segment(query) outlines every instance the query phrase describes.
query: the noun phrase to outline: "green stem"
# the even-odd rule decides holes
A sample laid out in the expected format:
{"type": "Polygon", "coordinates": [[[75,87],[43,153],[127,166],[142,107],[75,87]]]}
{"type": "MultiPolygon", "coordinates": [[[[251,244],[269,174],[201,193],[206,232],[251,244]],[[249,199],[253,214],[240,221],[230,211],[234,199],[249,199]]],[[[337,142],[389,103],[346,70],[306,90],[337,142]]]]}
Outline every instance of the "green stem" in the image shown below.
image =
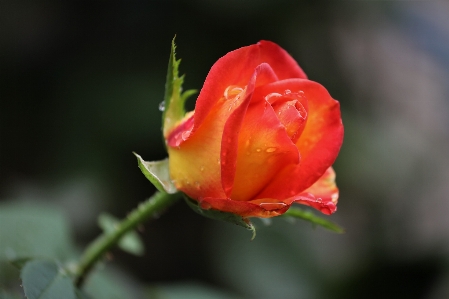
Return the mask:
{"type": "Polygon", "coordinates": [[[81,287],[87,275],[98,260],[102,258],[105,253],[115,246],[124,235],[152,216],[171,205],[180,198],[180,193],[173,194],[169,194],[161,192],[156,192],[152,197],[142,203],[123,220],[120,222],[112,233],[104,233],[97,237],[87,248],[81,258],[77,266],[75,281],[76,287],[81,287]]]}

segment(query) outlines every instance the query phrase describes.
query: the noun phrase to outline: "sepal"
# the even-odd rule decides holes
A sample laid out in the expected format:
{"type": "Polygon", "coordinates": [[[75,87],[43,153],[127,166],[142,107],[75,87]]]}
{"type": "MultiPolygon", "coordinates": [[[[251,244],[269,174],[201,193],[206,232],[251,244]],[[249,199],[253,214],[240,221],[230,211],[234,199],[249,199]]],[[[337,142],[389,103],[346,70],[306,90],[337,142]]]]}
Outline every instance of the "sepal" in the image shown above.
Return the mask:
{"type": "Polygon", "coordinates": [[[138,166],[147,179],[160,191],[165,193],[172,194],[178,192],[175,186],[172,182],[170,178],[168,158],[160,161],[156,161],[148,162],[143,160],[141,156],[136,153],[132,153],[137,157],[138,162],[138,166]]]}
{"type": "Polygon", "coordinates": [[[175,51],[176,49],[175,38],[173,38],[168,66],[165,89],[164,101],[161,106],[163,112],[162,117],[163,136],[167,137],[169,133],[175,126],[185,115],[185,110],[184,105],[187,98],[198,92],[195,90],[188,90],[182,93],[182,85],[184,81],[184,75],[179,76],[179,67],[181,60],[177,60],[175,51]]]}
{"type": "Polygon", "coordinates": [[[197,213],[205,217],[216,220],[219,220],[232,223],[245,228],[252,231],[252,236],[251,241],[255,238],[256,234],[256,230],[252,223],[250,222],[248,218],[244,218],[241,216],[231,213],[229,213],[213,209],[205,209],[201,208],[197,201],[190,198],[184,194],[185,200],[189,207],[193,209],[197,213]]]}
{"type": "Polygon", "coordinates": [[[336,224],[328,220],[321,217],[317,216],[311,211],[305,210],[295,207],[290,207],[288,211],[283,214],[282,217],[287,217],[291,219],[296,218],[311,222],[314,225],[318,225],[337,233],[344,233],[345,231],[343,228],[336,224]]]}

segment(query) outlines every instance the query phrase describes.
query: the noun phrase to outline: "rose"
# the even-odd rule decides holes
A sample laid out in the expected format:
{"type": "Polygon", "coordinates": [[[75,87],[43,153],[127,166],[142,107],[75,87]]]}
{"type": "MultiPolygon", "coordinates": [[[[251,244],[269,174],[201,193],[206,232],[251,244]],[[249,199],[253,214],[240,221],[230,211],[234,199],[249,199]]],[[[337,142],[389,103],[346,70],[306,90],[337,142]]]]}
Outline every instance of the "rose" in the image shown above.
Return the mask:
{"type": "Polygon", "coordinates": [[[272,42],[262,41],[256,44],[238,49],[220,58],[212,67],[199,94],[194,111],[190,112],[164,136],[168,147],[170,176],[176,188],[198,202],[203,209],[213,209],[236,214],[245,217],[271,217],[285,213],[293,202],[311,206],[328,215],[335,211],[338,198],[338,190],[335,184],[335,173],[331,167],[339,152],[343,138],[343,126],[341,120],[339,105],[320,84],[309,80],[293,58],[284,50],[272,42]]]}

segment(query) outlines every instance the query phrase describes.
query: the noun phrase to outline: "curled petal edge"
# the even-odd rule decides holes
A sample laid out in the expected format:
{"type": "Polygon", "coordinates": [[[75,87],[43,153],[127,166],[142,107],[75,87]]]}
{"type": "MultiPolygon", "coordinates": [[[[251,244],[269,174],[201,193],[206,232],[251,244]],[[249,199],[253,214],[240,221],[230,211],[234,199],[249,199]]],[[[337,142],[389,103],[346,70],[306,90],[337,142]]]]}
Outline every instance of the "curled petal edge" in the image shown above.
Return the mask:
{"type": "Polygon", "coordinates": [[[284,214],[290,207],[294,203],[306,205],[316,209],[325,214],[330,215],[337,211],[337,206],[339,191],[335,183],[335,171],[330,166],[323,175],[310,187],[300,194],[290,197],[284,200],[266,198],[249,201],[237,201],[227,198],[202,198],[198,201],[202,209],[214,209],[239,215],[243,217],[253,217],[268,218],[278,216],[284,214]]]}
{"type": "Polygon", "coordinates": [[[243,217],[251,217],[268,218],[282,215],[288,210],[293,203],[298,203],[310,206],[320,211],[324,214],[329,215],[336,211],[336,206],[332,201],[325,202],[327,201],[318,202],[312,194],[305,194],[292,197],[283,201],[272,199],[260,199],[252,201],[236,201],[225,198],[203,198],[198,201],[201,208],[206,210],[210,209],[214,209],[239,215],[243,217]]]}

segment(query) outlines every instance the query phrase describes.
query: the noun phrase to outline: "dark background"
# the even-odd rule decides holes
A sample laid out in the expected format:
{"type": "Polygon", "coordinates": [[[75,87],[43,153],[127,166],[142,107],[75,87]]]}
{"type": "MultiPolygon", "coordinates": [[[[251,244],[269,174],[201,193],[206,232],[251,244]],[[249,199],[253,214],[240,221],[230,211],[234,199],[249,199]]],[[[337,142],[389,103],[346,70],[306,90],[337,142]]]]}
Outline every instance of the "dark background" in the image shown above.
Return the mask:
{"type": "Polygon", "coordinates": [[[276,218],[268,228],[257,221],[258,235],[251,243],[249,232],[229,224],[216,222],[198,216],[181,202],[156,221],[147,223],[143,234],[147,251],[145,257],[135,257],[115,250],[113,263],[141,284],[201,285],[245,298],[449,298],[449,48],[449,1],[274,1],[264,0],[120,1],[45,1],[5,0],[0,3],[0,197],[3,202],[44,203],[59,207],[64,211],[78,245],[83,246],[100,232],[96,225],[96,216],[105,210],[121,218],[155,190],[141,173],[131,151],[139,153],[146,160],[158,160],[166,156],[161,139],[159,104],[162,100],[171,40],[176,35],[178,58],[182,58],[180,72],[186,74],[184,89],[201,88],[209,69],[217,59],[232,50],[264,39],[276,42],[292,55],[312,80],[321,82],[341,104],[345,133],[344,145],[335,166],[341,196],[337,214],[329,218],[346,228],[345,235],[337,235],[303,222],[292,224],[276,218]]]}

